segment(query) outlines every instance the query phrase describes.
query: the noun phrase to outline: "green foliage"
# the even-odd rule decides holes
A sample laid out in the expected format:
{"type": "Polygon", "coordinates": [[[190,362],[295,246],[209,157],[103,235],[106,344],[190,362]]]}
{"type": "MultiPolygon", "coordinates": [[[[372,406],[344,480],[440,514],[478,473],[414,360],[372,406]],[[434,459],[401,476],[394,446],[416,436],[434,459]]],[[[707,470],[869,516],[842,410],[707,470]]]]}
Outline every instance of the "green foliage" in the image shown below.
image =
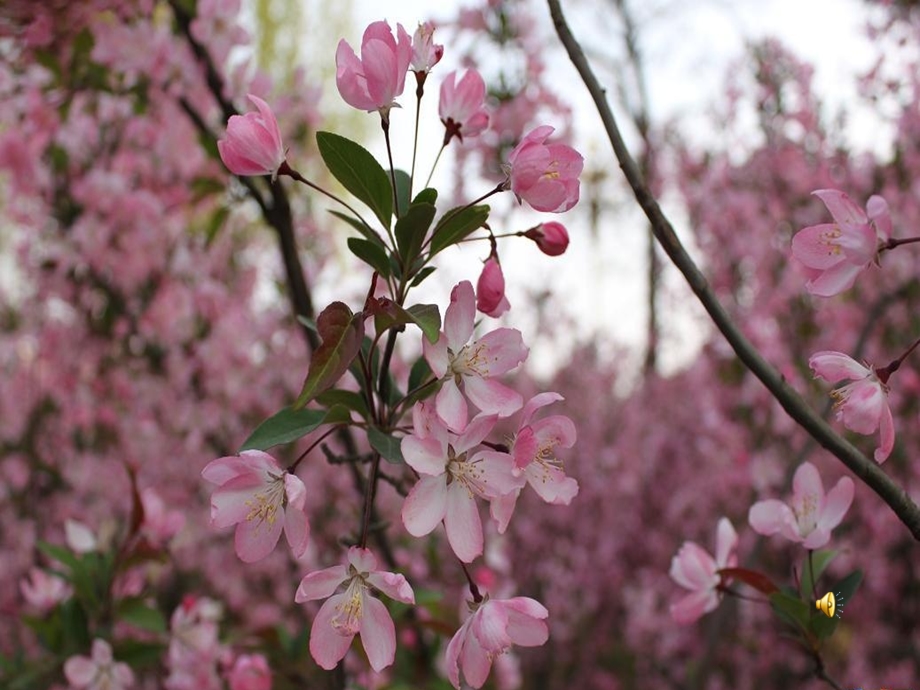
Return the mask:
{"type": "Polygon", "coordinates": [[[836,556],[838,552],[831,550],[821,550],[812,552],[810,556],[807,553],[803,560],[801,584],[800,589],[802,595],[807,601],[813,594],[815,584],[831,562],[836,556]],[[812,571],[812,564],[814,568],[814,574],[812,571]]]}
{"type": "Polygon", "coordinates": [[[347,244],[352,253],[359,259],[370,266],[374,270],[384,278],[390,277],[391,267],[389,258],[385,250],[378,244],[365,239],[357,238],[348,238],[347,244]]]}
{"type": "MultiPolygon", "coordinates": [[[[409,207],[405,214],[396,221],[395,231],[398,253],[404,265],[409,266],[415,261],[421,249],[424,239],[436,213],[434,205],[427,203],[416,203],[409,207]]],[[[407,273],[407,278],[412,276],[407,273]]]]}
{"type": "Polygon", "coordinates": [[[431,242],[429,259],[444,249],[460,241],[485,224],[488,219],[490,208],[487,204],[468,207],[458,207],[450,210],[439,220],[433,232],[431,242]]]}
{"type": "Polygon", "coordinates": [[[401,439],[393,436],[382,431],[376,427],[372,426],[367,429],[368,440],[373,449],[377,451],[386,461],[396,464],[400,464],[405,462],[401,450],[401,439]]]}
{"type": "Polygon", "coordinates": [[[364,332],[363,314],[355,315],[343,302],[333,302],[317,317],[317,329],[323,344],[313,353],[309,370],[300,395],[294,405],[294,409],[301,409],[318,394],[335,384],[348,368],[359,352],[364,332]]]}
{"type": "Polygon", "coordinates": [[[320,154],[330,173],[352,194],[370,208],[385,228],[389,228],[393,211],[393,197],[389,176],[372,155],[362,146],[340,135],[320,131],[315,135],[320,154]]]}
{"type": "Polygon", "coordinates": [[[348,412],[340,406],[335,406],[330,409],[303,409],[285,408],[266,420],[256,428],[244,442],[240,448],[240,452],[247,450],[265,450],[274,446],[292,442],[310,433],[323,424],[346,422],[349,418],[348,412]]]}

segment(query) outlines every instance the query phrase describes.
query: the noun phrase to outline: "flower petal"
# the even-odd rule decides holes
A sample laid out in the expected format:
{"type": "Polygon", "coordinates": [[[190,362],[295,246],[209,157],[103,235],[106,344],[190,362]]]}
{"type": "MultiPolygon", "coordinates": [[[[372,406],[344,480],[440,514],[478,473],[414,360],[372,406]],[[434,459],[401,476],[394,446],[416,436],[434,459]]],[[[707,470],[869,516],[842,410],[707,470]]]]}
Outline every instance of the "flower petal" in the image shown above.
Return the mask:
{"type": "Polygon", "coordinates": [[[423,536],[433,531],[445,516],[447,496],[447,479],[446,474],[435,477],[422,477],[409,493],[404,503],[402,511],[402,520],[408,532],[412,535],[418,537],[423,536]]]}
{"type": "Polygon", "coordinates": [[[376,598],[364,595],[360,634],[362,643],[371,665],[375,672],[379,672],[393,663],[396,649],[395,627],[391,617],[384,604],[376,598]]]}
{"type": "Polygon", "coordinates": [[[832,489],[826,495],[820,516],[818,518],[818,527],[829,531],[839,525],[853,500],[855,489],[854,481],[848,477],[842,477],[832,489]]]}
{"type": "Polygon", "coordinates": [[[468,341],[472,335],[476,311],[475,294],[472,285],[469,281],[463,281],[454,287],[451,293],[451,300],[445,314],[444,325],[444,332],[447,338],[447,347],[452,351],[457,354],[468,341]]]}
{"type": "Polygon", "coordinates": [[[834,351],[820,351],[813,354],[809,359],[809,366],[817,376],[833,383],[846,379],[861,379],[871,375],[871,370],[845,354],[834,351]]]}
{"type": "Polygon", "coordinates": [[[732,524],[727,518],[724,517],[719,520],[717,527],[715,564],[720,568],[726,567],[730,556],[737,546],[738,542],[738,536],[732,524]]]}
{"type": "Polygon", "coordinates": [[[482,554],[483,546],[483,538],[481,522],[475,500],[469,491],[459,482],[455,482],[447,487],[447,500],[446,513],[444,519],[449,543],[454,552],[461,561],[469,563],[482,554]]]}
{"type": "Polygon", "coordinates": [[[306,514],[300,509],[291,504],[286,507],[284,514],[284,530],[287,542],[295,559],[300,558],[305,552],[309,543],[310,529],[306,514]]]}
{"type": "Polygon", "coordinates": [[[331,597],[322,605],[315,618],[311,630],[309,646],[311,655],[320,667],[326,670],[334,669],[347,652],[355,635],[353,634],[342,635],[332,626],[332,621],[336,614],[338,605],[344,601],[346,594],[340,594],[331,597]]]}
{"type": "Polygon", "coordinates": [[[796,524],[795,517],[787,504],[775,499],[770,499],[755,503],[749,510],[748,521],[754,531],[765,536],[771,536],[784,530],[787,526],[796,524]]]}
{"type": "Polygon", "coordinates": [[[415,604],[414,592],[404,576],[400,574],[383,571],[370,572],[366,579],[368,583],[392,599],[408,604],[415,604]]]}
{"type": "Polygon", "coordinates": [[[242,521],[238,524],[235,535],[235,549],[238,556],[243,562],[250,563],[258,561],[267,556],[275,547],[279,539],[283,527],[284,521],[281,515],[277,515],[275,520],[270,521],[257,518],[242,521]]]}
{"type": "Polygon", "coordinates": [[[874,456],[875,461],[880,464],[885,461],[892,451],[894,444],[895,433],[891,410],[886,400],[881,412],[880,421],[880,443],[879,448],[875,451],[874,456]]]}
{"type": "Polygon", "coordinates": [[[338,565],[307,574],[301,581],[295,595],[295,603],[301,603],[313,600],[322,599],[332,596],[336,590],[347,578],[345,565],[338,565]]]}
{"type": "Polygon", "coordinates": [[[715,609],[718,604],[718,595],[713,591],[700,590],[691,593],[685,596],[675,603],[670,606],[670,613],[673,620],[679,624],[689,624],[694,622],[707,613],[715,609]]]}

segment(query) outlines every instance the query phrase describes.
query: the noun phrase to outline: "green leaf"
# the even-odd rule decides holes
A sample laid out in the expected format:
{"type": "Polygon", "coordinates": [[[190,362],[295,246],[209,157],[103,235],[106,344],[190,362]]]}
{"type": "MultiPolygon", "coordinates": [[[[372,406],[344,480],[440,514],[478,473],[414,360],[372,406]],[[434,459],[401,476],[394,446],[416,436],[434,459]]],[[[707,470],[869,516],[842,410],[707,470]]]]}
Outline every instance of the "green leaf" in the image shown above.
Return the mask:
{"type": "Polygon", "coordinates": [[[417,273],[415,277],[412,281],[410,287],[416,287],[437,269],[433,266],[427,266],[417,273]]]}
{"type": "Polygon", "coordinates": [[[424,356],[420,356],[414,363],[410,371],[408,382],[408,387],[410,392],[414,391],[427,381],[432,375],[431,369],[427,361],[424,356]]]}
{"type": "Polygon", "coordinates": [[[37,548],[53,560],[57,561],[66,566],[72,571],[80,567],[79,560],[77,556],[66,548],[42,541],[37,542],[37,548]]]}
{"type": "Polygon", "coordinates": [[[166,648],[164,644],[153,642],[144,642],[131,639],[118,641],[113,647],[113,654],[116,660],[128,663],[133,669],[143,669],[156,666],[161,662],[166,648]]]}
{"type": "Polygon", "coordinates": [[[393,198],[389,176],[372,155],[360,145],[344,137],[328,132],[319,131],[316,136],[319,152],[331,174],[351,193],[370,208],[385,227],[389,229],[393,210],[393,198]]]}
{"type": "Polygon", "coordinates": [[[117,619],[140,629],[158,633],[165,633],[167,629],[166,619],[160,611],[147,605],[142,599],[135,598],[121,600],[118,606],[116,614],[117,619]]]}
{"type": "Polygon", "coordinates": [[[298,410],[303,407],[318,394],[335,384],[348,368],[359,352],[364,335],[364,318],[362,314],[354,315],[343,302],[333,302],[317,317],[317,327],[322,343],[312,356],[310,367],[301,392],[293,407],[298,410]]]}
{"type": "Polygon", "coordinates": [[[852,599],[861,583],[862,577],[862,573],[859,569],[848,575],[832,587],[831,591],[833,591],[836,597],[838,610],[849,603],[852,599]]]}
{"type": "Polygon", "coordinates": [[[402,217],[397,220],[395,228],[396,240],[399,254],[406,266],[412,264],[420,252],[424,239],[436,213],[436,208],[432,205],[425,202],[412,205],[402,217]]]}
{"type": "Polygon", "coordinates": [[[435,227],[432,237],[429,257],[432,257],[444,249],[460,241],[476,230],[482,227],[488,218],[490,210],[488,204],[469,207],[459,207],[450,210],[441,218],[435,227]]]}
{"type": "Polygon", "coordinates": [[[395,169],[394,174],[396,185],[396,197],[398,200],[399,211],[403,214],[405,214],[410,205],[409,197],[410,191],[410,177],[408,173],[399,169],[395,169]]]}
{"type": "Polygon", "coordinates": [[[261,423],[244,442],[240,448],[240,452],[248,450],[265,450],[277,445],[289,443],[296,440],[313,431],[324,423],[328,410],[322,410],[285,408],[261,423]]]}
{"type": "Polygon", "coordinates": [[[379,246],[381,248],[385,250],[386,246],[380,236],[375,232],[359,220],[351,216],[331,209],[329,213],[350,225],[369,241],[379,246]]]}
{"type": "Polygon", "coordinates": [[[364,397],[359,393],[354,391],[337,389],[331,389],[323,392],[316,397],[316,401],[320,404],[329,407],[336,406],[342,406],[347,409],[356,412],[361,416],[365,418],[369,417],[369,411],[364,397]]]}
{"type": "Polygon", "coordinates": [[[418,304],[409,307],[406,311],[411,319],[421,330],[425,336],[432,344],[436,343],[440,335],[441,319],[437,305],[429,304],[418,304]]]}
{"type": "Polygon", "coordinates": [[[371,446],[375,450],[386,460],[391,463],[398,464],[404,463],[405,461],[401,452],[401,440],[383,432],[376,427],[370,426],[367,431],[368,439],[371,446]]]}
{"type": "Polygon", "coordinates": [[[800,590],[803,597],[807,598],[812,596],[814,585],[819,579],[830,563],[837,554],[837,552],[832,550],[820,550],[811,553],[811,558],[806,554],[803,560],[801,585],[800,590]],[[814,575],[811,569],[812,563],[814,566],[814,575]]]}
{"type": "Polygon", "coordinates": [[[413,200],[411,204],[429,203],[427,204],[435,205],[438,197],[438,193],[436,189],[432,188],[425,188],[419,192],[413,200]]]}
{"type": "Polygon", "coordinates": [[[367,264],[383,277],[386,278],[390,276],[390,264],[388,256],[385,250],[378,245],[370,241],[364,239],[351,237],[347,241],[348,247],[355,256],[367,264]]]}
{"type": "Polygon", "coordinates": [[[810,611],[808,605],[803,601],[784,592],[775,592],[769,596],[771,606],[780,618],[785,620],[793,625],[802,629],[807,628],[810,615],[810,611]]]}

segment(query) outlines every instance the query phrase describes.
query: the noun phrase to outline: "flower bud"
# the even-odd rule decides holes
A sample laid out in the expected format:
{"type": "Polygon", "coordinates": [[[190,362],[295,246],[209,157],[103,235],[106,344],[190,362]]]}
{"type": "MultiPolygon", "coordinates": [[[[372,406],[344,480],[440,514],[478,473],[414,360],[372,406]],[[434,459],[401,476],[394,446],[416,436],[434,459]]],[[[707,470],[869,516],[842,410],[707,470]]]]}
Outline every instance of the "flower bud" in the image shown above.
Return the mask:
{"type": "Polygon", "coordinates": [[[505,296],[505,282],[501,268],[494,254],[486,262],[477,284],[477,309],[488,316],[497,317],[505,313],[511,307],[505,296]]]}
{"type": "Polygon", "coordinates": [[[566,250],[569,243],[569,237],[566,228],[559,222],[551,221],[540,225],[525,232],[524,235],[530,239],[534,240],[542,252],[550,256],[557,256],[563,254],[566,250]]]}
{"type": "Polygon", "coordinates": [[[230,171],[239,176],[264,175],[277,176],[279,169],[286,160],[277,120],[266,102],[250,94],[249,99],[258,109],[258,113],[250,112],[243,115],[233,115],[228,122],[226,136],[218,141],[218,149],[222,160],[230,171]]]}

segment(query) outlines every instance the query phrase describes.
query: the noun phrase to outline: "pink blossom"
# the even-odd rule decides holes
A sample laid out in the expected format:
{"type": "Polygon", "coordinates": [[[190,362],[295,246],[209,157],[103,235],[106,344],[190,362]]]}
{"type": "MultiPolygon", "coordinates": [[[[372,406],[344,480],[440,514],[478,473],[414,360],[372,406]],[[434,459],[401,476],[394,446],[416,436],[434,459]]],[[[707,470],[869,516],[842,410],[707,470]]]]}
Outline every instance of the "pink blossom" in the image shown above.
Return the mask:
{"type": "Polygon", "coordinates": [[[555,129],[550,126],[540,126],[528,133],[509,155],[507,165],[510,188],[519,199],[523,199],[538,211],[561,213],[568,210],[578,202],[580,189],[579,176],[583,168],[583,157],[571,147],[563,144],[543,144],[555,129]]]}
{"type": "Polygon", "coordinates": [[[569,242],[569,237],[566,229],[560,222],[550,221],[542,224],[525,232],[524,235],[530,239],[535,241],[540,250],[544,253],[550,256],[557,256],[563,254],[567,249],[569,242]]]}
{"type": "Polygon", "coordinates": [[[825,495],[823,484],[816,468],[810,462],[805,462],[797,469],[793,479],[793,495],[790,505],[774,499],[757,502],[750,508],[748,520],[752,528],[761,535],[770,536],[778,533],[794,542],[801,543],[807,549],[817,549],[828,543],[832,529],[839,525],[852,502],[854,494],[854,482],[848,477],[842,477],[835,486],[825,495]]]}
{"type": "Polygon", "coordinates": [[[42,612],[47,612],[66,599],[72,594],[72,588],[64,579],[39,568],[34,567],[30,569],[28,578],[23,578],[20,582],[20,591],[27,602],[34,607],[42,612]]]}
{"type": "Polygon", "coordinates": [[[237,555],[246,563],[261,560],[273,550],[283,529],[295,559],[306,551],[309,535],[309,526],[304,510],[306,490],[303,482],[296,476],[283,469],[273,457],[263,451],[249,450],[238,455],[220,458],[209,463],[202,472],[203,478],[219,487],[211,496],[211,525],[220,528],[236,524],[235,547],[237,555]]]}
{"type": "Polygon", "coordinates": [[[260,654],[244,654],[237,657],[228,676],[230,690],[271,690],[272,684],[271,670],[265,657],[260,654]]]}
{"type": "Polygon", "coordinates": [[[146,487],[140,493],[144,516],[141,530],[151,544],[158,547],[169,541],[184,525],[185,518],[180,510],[169,510],[164,502],[154,489],[146,487]]]}
{"type": "Polygon", "coordinates": [[[482,414],[473,419],[461,435],[452,434],[434,415],[428,416],[423,429],[416,427],[416,432],[403,438],[402,450],[406,463],[422,476],[407,496],[402,511],[403,522],[408,532],[417,537],[431,533],[443,519],[452,551],[464,562],[471,562],[483,552],[482,526],[474,496],[493,499],[517,488],[524,482],[512,475],[512,459],[506,454],[486,450],[472,453],[492,429],[498,417],[482,414]]]}
{"type": "Polygon", "coordinates": [[[239,176],[270,175],[275,178],[285,158],[279,127],[276,119],[267,103],[261,99],[251,94],[247,97],[258,108],[258,113],[250,112],[243,115],[233,115],[229,120],[225,137],[218,141],[218,149],[222,160],[230,171],[239,176]]]}
{"type": "MultiPolygon", "coordinates": [[[[514,476],[522,476],[546,504],[569,505],[580,489],[575,479],[566,476],[562,462],[555,456],[556,447],[571,448],[576,441],[576,429],[571,419],[562,415],[553,415],[532,423],[532,418],[538,409],[554,402],[564,400],[558,393],[549,392],[536,395],[524,406],[518,431],[514,437],[511,448],[514,476]]],[[[520,488],[492,500],[490,505],[492,517],[497,521],[499,533],[504,533],[512,515],[521,490],[520,488]]]]}
{"type": "Polygon", "coordinates": [[[166,661],[169,672],[164,684],[167,690],[203,690],[222,687],[217,671],[217,664],[223,652],[219,639],[219,622],[222,612],[220,604],[212,599],[187,594],[170,618],[170,637],[166,661]]]}
{"type": "Polygon", "coordinates": [[[836,417],[848,428],[860,434],[872,434],[880,429],[880,444],[874,454],[875,461],[882,464],[893,450],[895,433],[892,415],[888,401],[888,386],[879,379],[874,369],[862,365],[843,353],[832,351],[822,351],[811,355],[809,365],[816,375],[832,383],[851,378],[852,382],[830,392],[835,401],[836,417]]]}
{"type": "Polygon", "coordinates": [[[476,292],[477,296],[477,309],[488,316],[499,317],[510,309],[510,305],[505,295],[505,282],[502,270],[497,259],[493,254],[485,263],[477,284],[476,292]]]}
{"type": "Polygon", "coordinates": [[[401,24],[397,25],[398,43],[388,23],[383,20],[369,25],[364,32],[360,60],[352,48],[344,39],[339,42],[336,54],[336,83],[342,98],[353,107],[370,112],[379,111],[384,121],[388,121],[389,110],[395,105],[395,99],[404,91],[405,79],[412,55],[412,40],[401,24]]]}
{"type": "Polygon", "coordinates": [[[98,542],[96,536],[88,526],[79,521],[68,518],[65,522],[65,540],[70,549],[79,554],[88,553],[98,550],[98,542]]]}
{"type": "Polygon", "coordinates": [[[98,638],[93,641],[91,653],[91,657],[81,656],[70,657],[64,664],[64,673],[68,681],[73,688],[92,690],[123,690],[130,687],[134,684],[134,676],[129,664],[114,661],[111,647],[107,641],[98,638]]]}
{"type": "Polygon", "coordinates": [[[737,566],[737,556],[734,552],[738,541],[737,533],[727,518],[723,517],[718,522],[716,540],[716,555],[715,559],[695,542],[684,542],[672,560],[669,574],[672,580],[692,592],[670,606],[671,617],[679,624],[688,624],[696,621],[703,615],[715,609],[720,601],[721,595],[717,589],[722,579],[718,571],[724,568],[737,566]]]}
{"type": "Polygon", "coordinates": [[[451,294],[451,302],[446,311],[443,330],[434,346],[426,339],[423,344],[425,356],[433,372],[443,382],[436,398],[437,415],[453,430],[462,431],[469,419],[465,396],[483,412],[504,417],[515,413],[522,405],[522,396],[491,378],[513,369],[527,357],[528,350],[524,345],[519,331],[508,328],[497,329],[468,344],[473,332],[476,309],[476,299],[471,283],[465,280],[454,287],[451,294]]]}
{"type": "Polygon", "coordinates": [[[486,598],[480,603],[469,603],[472,614],[463,624],[448,644],[446,655],[448,676],[453,686],[459,690],[461,686],[461,673],[463,683],[473,688],[480,688],[486,683],[494,659],[510,649],[512,645],[531,647],[543,645],[548,638],[548,628],[545,622],[549,612],[543,605],[531,598],[519,597],[503,600],[486,598]]]}
{"type": "Polygon", "coordinates": [[[439,116],[445,127],[444,144],[446,146],[455,135],[461,143],[464,137],[476,137],[488,127],[489,117],[484,105],[486,91],[484,82],[480,74],[475,69],[468,69],[458,84],[456,71],[450,73],[442,83],[440,89],[439,116]]]}
{"type": "Polygon", "coordinates": [[[403,575],[377,569],[377,561],[371,551],[353,545],[347,553],[347,565],[335,566],[308,574],[302,579],[295,596],[296,603],[327,598],[314,619],[310,639],[310,652],[316,662],[327,671],[333,669],[346,654],[355,635],[360,634],[363,646],[373,669],[379,672],[394,662],[396,648],[395,627],[385,605],[378,599],[367,594],[371,587],[393,599],[406,604],[415,604],[414,592],[403,575]],[[342,584],[346,586],[344,592],[334,594],[342,584]]]}
{"type": "Polygon", "coordinates": [[[878,195],[871,197],[867,205],[868,215],[845,194],[837,190],[826,189],[812,192],[823,201],[835,222],[830,224],[821,224],[804,228],[792,238],[792,253],[806,268],[811,276],[805,287],[810,293],[824,297],[832,296],[851,288],[858,275],[876,260],[879,240],[888,240],[891,229],[891,221],[887,203],[878,195]]]}
{"type": "Polygon", "coordinates": [[[427,74],[441,60],[444,50],[443,45],[433,43],[433,36],[435,28],[431,21],[419,24],[412,38],[412,54],[410,62],[411,70],[417,73],[427,74]]]}

